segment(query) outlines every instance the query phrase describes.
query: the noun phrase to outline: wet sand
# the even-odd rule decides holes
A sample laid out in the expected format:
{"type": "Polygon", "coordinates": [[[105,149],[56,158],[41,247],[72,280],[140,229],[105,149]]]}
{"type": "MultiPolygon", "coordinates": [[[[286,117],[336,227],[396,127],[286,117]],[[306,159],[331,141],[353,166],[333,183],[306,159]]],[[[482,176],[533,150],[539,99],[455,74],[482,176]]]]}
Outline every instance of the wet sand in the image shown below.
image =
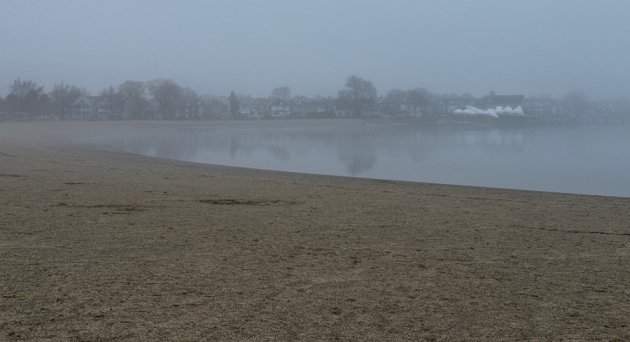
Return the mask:
{"type": "Polygon", "coordinates": [[[630,340],[630,199],[319,176],[195,164],[126,154],[91,150],[70,143],[75,137],[129,125],[165,127],[192,123],[0,123],[0,340],[460,340],[630,340]]]}

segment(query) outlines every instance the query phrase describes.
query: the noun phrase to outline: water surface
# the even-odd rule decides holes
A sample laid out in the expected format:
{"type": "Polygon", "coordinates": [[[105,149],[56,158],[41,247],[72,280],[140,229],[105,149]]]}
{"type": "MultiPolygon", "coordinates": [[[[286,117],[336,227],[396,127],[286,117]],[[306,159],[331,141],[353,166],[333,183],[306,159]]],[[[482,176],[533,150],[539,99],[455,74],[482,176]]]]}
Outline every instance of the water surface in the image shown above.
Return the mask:
{"type": "Polygon", "coordinates": [[[381,125],[359,122],[337,126],[333,119],[330,124],[309,125],[310,121],[272,124],[224,125],[217,127],[210,124],[173,129],[147,130],[121,137],[99,140],[99,144],[118,150],[147,155],[203,163],[309,173],[480,186],[603,195],[630,196],[630,127],[606,125],[598,126],[546,127],[509,128],[505,127],[459,127],[455,128],[381,125]]]}

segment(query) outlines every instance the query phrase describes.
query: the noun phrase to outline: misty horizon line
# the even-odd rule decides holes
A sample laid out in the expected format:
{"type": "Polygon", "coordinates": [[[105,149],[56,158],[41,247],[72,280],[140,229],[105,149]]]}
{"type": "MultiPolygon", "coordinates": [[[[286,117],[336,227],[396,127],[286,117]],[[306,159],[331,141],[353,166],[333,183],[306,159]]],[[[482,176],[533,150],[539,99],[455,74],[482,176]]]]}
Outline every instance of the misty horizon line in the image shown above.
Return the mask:
{"type": "MultiPolygon", "coordinates": [[[[292,93],[293,89],[289,84],[281,84],[270,88],[267,95],[257,94],[251,92],[247,92],[231,90],[224,94],[220,94],[208,92],[201,92],[193,88],[180,83],[175,78],[163,77],[158,77],[147,80],[126,79],[117,85],[111,84],[99,90],[94,91],[73,82],[61,81],[51,84],[41,84],[34,79],[18,77],[12,81],[29,81],[33,82],[44,89],[53,88],[58,85],[63,85],[76,87],[82,91],[83,95],[88,96],[99,96],[109,89],[116,89],[126,82],[140,82],[146,85],[153,81],[170,81],[174,83],[182,89],[192,91],[198,96],[223,97],[228,97],[232,92],[241,97],[262,98],[272,98],[273,91],[280,88],[288,88],[292,93]]],[[[379,91],[377,86],[375,85],[378,97],[385,97],[390,92],[399,90],[418,89],[426,90],[433,96],[439,97],[446,96],[452,97],[473,98],[486,95],[493,93],[504,95],[522,95],[528,98],[540,98],[559,99],[569,94],[578,92],[592,100],[618,101],[619,100],[630,100],[630,96],[626,95],[621,97],[595,98],[590,98],[589,93],[579,88],[569,89],[565,91],[563,96],[558,97],[553,95],[544,93],[536,94],[530,94],[515,92],[506,92],[500,91],[500,86],[481,94],[474,94],[470,92],[434,92],[429,88],[420,86],[411,88],[401,87],[395,87],[385,91],[379,91]]],[[[339,89],[333,91],[331,95],[314,94],[308,95],[298,94],[291,94],[290,98],[337,98],[339,91],[343,90],[345,81],[341,80],[339,89]]],[[[4,96],[0,91],[0,100],[5,99],[11,92],[11,84],[8,84],[8,90],[4,96]]],[[[350,77],[359,75],[351,74],[350,77]]]]}

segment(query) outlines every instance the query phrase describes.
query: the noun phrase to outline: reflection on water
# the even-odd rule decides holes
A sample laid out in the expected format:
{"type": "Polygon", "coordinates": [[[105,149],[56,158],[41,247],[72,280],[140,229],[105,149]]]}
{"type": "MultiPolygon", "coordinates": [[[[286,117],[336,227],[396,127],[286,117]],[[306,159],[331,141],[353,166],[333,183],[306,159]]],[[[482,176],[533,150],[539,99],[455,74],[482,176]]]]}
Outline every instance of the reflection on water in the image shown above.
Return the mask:
{"type": "Polygon", "coordinates": [[[242,128],[204,129],[176,129],[157,132],[146,132],[129,135],[125,138],[100,140],[98,144],[105,144],[114,149],[153,156],[205,163],[310,173],[471,185],[580,193],[630,196],[630,128],[609,126],[508,129],[504,128],[464,129],[397,127],[358,124],[353,129],[289,127],[242,128]]]}

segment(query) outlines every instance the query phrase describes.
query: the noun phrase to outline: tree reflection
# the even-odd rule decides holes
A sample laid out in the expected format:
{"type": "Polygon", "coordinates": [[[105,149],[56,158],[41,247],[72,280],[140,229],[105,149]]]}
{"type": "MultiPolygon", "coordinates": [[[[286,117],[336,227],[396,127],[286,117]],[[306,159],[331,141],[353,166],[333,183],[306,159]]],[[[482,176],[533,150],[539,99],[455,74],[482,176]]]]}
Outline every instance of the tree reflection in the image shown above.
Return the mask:
{"type": "Polygon", "coordinates": [[[375,165],[377,161],[376,150],[373,139],[369,139],[364,135],[356,135],[350,139],[342,139],[337,146],[338,160],[344,164],[348,175],[353,176],[358,176],[372,169],[375,165]]]}

